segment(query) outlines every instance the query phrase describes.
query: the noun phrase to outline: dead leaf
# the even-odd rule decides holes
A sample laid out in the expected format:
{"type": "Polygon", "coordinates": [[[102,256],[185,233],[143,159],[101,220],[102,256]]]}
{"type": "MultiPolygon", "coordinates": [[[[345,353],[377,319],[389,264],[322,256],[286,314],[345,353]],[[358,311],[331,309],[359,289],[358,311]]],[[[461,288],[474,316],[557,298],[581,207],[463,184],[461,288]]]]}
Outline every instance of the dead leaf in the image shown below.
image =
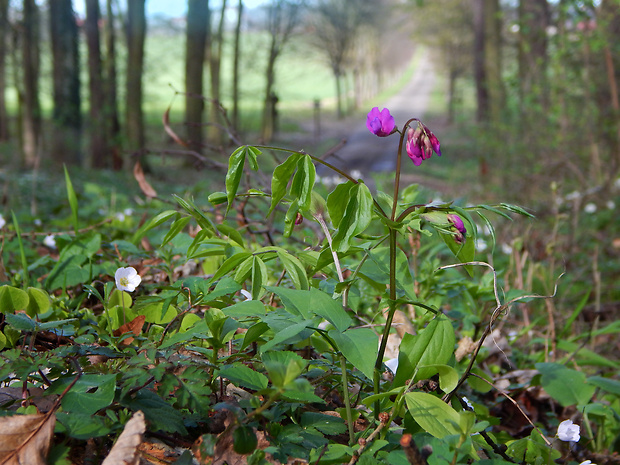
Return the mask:
{"type": "Polygon", "coordinates": [[[53,435],[55,423],[55,414],[39,414],[37,415],[17,415],[0,418],[0,465],[45,465],[47,456],[53,435]]]}
{"type": "Polygon", "coordinates": [[[148,197],[153,198],[157,197],[157,193],[151,185],[147,181],[143,170],[141,165],[139,161],[136,161],[133,168],[133,173],[134,177],[138,183],[139,186],[143,193],[148,197]]]}
{"type": "Polygon", "coordinates": [[[169,108],[164,112],[162,120],[163,125],[166,132],[176,143],[184,147],[190,146],[178,136],[172,129],[170,125],[169,116],[170,111],[171,107],[167,107],[169,108]]]}
{"type": "MultiPolygon", "coordinates": [[[[139,315],[131,321],[124,324],[112,333],[117,337],[129,332],[134,334],[136,336],[140,336],[145,320],[145,315],[139,315]]],[[[134,341],[134,337],[129,337],[122,340],[119,344],[125,345],[129,345],[134,341]]]]}
{"type": "Polygon", "coordinates": [[[140,456],[138,452],[138,447],[142,441],[142,436],[146,429],[145,417],[141,411],[137,411],[127,423],[123,431],[114,445],[102,465],[138,465],[140,460],[140,456]]]}

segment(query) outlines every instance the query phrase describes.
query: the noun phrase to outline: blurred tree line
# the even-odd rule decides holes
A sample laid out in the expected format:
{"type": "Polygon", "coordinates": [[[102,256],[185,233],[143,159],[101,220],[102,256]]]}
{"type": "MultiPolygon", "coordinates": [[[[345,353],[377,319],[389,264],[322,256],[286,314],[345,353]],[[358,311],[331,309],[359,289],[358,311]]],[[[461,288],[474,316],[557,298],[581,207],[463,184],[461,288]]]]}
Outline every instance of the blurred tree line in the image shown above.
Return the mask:
{"type": "MultiPolygon", "coordinates": [[[[75,164],[97,168],[120,169],[131,155],[140,155],[146,148],[143,84],[145,67],[145,44],[149,34],[145,0],[85,0],[85,11],[78,15],[72,0],[0,0],[0,140],[19,148],[21,167],[34,168],[44,161],[48,167],[75,164]],[[48,122],[41,109],[41,60],[50,60],[53,109],[48,122]],[[17,93],[17,109],[7,104],[6,93],[10,88],[17,93]]],[[[323,54],[333,73],[337,99],[338,116],[344,116],[347,91],[351,90],[357,103],[380,90],[383,77],[402,66],[386,57],[380,43],[394,34],[397,15],[376,15],[377,8],[397,13],[397,0],[268,0],[252,13],[253,24],[269,37],[264,70],[265,87],[260,138],[267,143],[274,135],[277,97],[276,63],[293,36],[303,36],[323,54]],[[343,88],[350,80],[355,82],[354,89],[343,88]]],[[[180,135],[189,151],[196,153],[214,153],[236,137],[241,118],[240,85],[241,36],[246,32],[243,20],[247,13],[243,0],[187,0],[185,27],[185,133],[180,135]],[[222,65],[224,58],[232,63],[232,101],[225,121],[222,109],[222,65]],[[223,57],[225,38],[233,42],[232,57],[223,57]]],[[[410,50],[401,53],[404,63],[411,55],[410,50]]]]}
{"type": "Polygon", "coordinates": [[[458,117],[457,109],[464,95],[457,83],[474,82],[476,118],[480,132],[480,169],[483,176],[491,171],[509,191],[519,195],[539,192],[536,187],[548,190],[551,182],[560,180],[565,190],[585,192],[593,188],[607,192],[617,178],[620,170],[620,131],[618,85],[620,74],[620,2],[616,0],[432,0],[418,0],[412,28],[417,39],[434,48],[438,62],[448,77],[448,111],[451,121],[458,117]]]}

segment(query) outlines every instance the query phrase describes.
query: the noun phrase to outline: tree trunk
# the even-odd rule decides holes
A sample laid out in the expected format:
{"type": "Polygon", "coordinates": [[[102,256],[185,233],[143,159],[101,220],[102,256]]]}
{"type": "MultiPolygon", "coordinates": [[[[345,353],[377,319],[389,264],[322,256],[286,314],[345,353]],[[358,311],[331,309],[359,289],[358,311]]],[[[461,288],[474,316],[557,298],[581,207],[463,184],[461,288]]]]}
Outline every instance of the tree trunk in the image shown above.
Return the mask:
{"type": "Polygon", "coordinates": [[[505,97],[502,76],[502,57],[501,12],[499,0],[485,0],[484,22],[485,24],[485,62],[486,82],[489,98],[489,114],[491,121],[500,122],[505,104],[505,97]]]}
{"type": "Polygon", "coordinates": [[[275,36],[272,36],[266,71],[266,83],[263,110],[261,138],[264,144],[268,144],[272,139],[274,132],[274,125],[275,123],[273,119],[274,113],[274,100],[277,98],[273,90],[275,79],[275,65],[277,57],[279,53],[277,48],[275,36]]]}
{"type": "Polygon", "coordinates": [[[107,141],[112,159],[112,168],[119,171],[123,165],[123,160],[121,154],[121,131],[118,110],[117,87],[116,54],[116,43],[115,18],[112,6],[112,0],[106,0],[106,13],[105,30],[106,52],[104,67],[104,96],[105,100],[104,109],[104,118],[107,141]]]}
{"type": "Polygon", "coordinates": [[[239,65],[241,52],[240,45],[241,29],[243,14],[243,0],[239,0],[238,5],[238,10],[237,21],[235,29],[234,44],[233,71],[233,99],[232,122],[233,128],[237,133],[239,130],[240,119],[239,114],[239,81],[240,67],[239,65]]]}
{"type": "Polygon", "coordinates": [[[6,69],[7,47],[7,43],[9,27],[8,14],[9,0],[0,0],[0,141],[8,141],[10,136],[8,114],[6,106],[5,92],[6,88],[6,69]]]}
{"type": "Polygon", "coordinates": [[[104,107],[105,103],[100,50],[100,42],[99,23],[100,17],[99,0],[86,0],[86,20],[84,24],[88,50],[89,89],[90,97],[90,125],[89,129],[90,137],[90,163],[95,168],[110,168],[110,160],[106,134],[104,107]]]}
{"type": "Polygon", "coordinates": [[[211,39],[209,55],[209,63],[211,82],[211,103],[209,109],[209,118],[208,139],[212,144],[219,145],[222,141],[222,137],[221,124],[222,120],[219,108],[221,95],[220,84],[220,74],[223,40],[223,33],[225,18],[226,0],[223,0],[218,25],[215,34],[211,34],[211,39]]]}
{"type": "Polygon", "coordinates": [[[544,110],[548,101],[546,76],[547,52],[547,27],[549,23],[549,8],[546,0],[521,0],[519,4],[519,41],[518,45],[519,83],[520,98],[522,107],[528,103],[526,100],[544,110]]]}
{"type": "Polygon", "coordinates": [[[484,16],[484,4],[486,0],[473,0],[473,7],[474,43],[474,76],[476,88],[476,93],[477,109],[476,118],[478,122],[483,122],[488,120],[489,110],[489,97],[486,83],[485,54],[485,39],[484,16]]]}
{"type": "Polygon", "coordinates": [[[21,115],[21,145],[24,165],[29,168],[33,168],[37,163],[41,141],[41,112],[39,98],[39,72],[40,50],[39,46],[40,36],[39,11],[34,0],[24,0],[22,50],[23,88],[20,111],[21,115]]]}
{"type": "Polygon", "coordinates": [[[203,130],[202,126],[203,120],[204,102],[203,97],[204,61],[209,25],[209,0],[189,0],[188,5],[186,37],[185,76],[185,88],[186,92],[185,103],[185,118],[187,126],[187,132],[188,142],[194,150],[201,151],[203,140],[203,130]]]}
{"type": "Polygon", "coordinates": [[[60,164],[77,164],[81,161],[80,150],[80,143],[81,129],[79,61],[78,48],[78,30],[71,0],[55,0],[49,2],[50,29],[53,64],[53,96],[54,104],[51,154],[54,161],[60,164]]]}
{"type": "Polygon", "coordinates": [[[477,99],[477,120],[481,122],[486,121],[500,121],[505,99],[501,72],[502,68],[501,63],[502,48],[501,33],[501,12],[498,0],[475,0],[473,5],[474,25],[474,76],[476,81],[477,99]]]}
{"type": "Polygon", "coordinates": [[[144,46],[146,31],[145,0],[132,0],[128,2],[126,31],[127,41],[127,64],[126,87],[126,112],[127,142],[129,150],[134,153],[142,151],[145,145],[144,122],[142,103],[142,80],[144,60],[144,46]]]}

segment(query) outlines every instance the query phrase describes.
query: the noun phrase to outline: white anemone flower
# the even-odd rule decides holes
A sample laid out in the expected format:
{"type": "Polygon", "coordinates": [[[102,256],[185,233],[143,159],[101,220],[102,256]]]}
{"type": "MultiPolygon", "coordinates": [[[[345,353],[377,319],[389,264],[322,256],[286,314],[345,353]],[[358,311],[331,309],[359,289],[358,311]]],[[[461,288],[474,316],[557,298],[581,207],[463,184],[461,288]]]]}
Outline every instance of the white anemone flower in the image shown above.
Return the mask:
{"type": "Polygon", "coordinates": [[[0,229],[4,227],[5,226],[6,222],[2,215],[0,213],[0,229]]]}
{"type": "Polygon", "coordinates": [[[584,208],[584,212],[585,212],[589,214],[595,213],[597,211],[597,207],[596,204],[592,203],[587,203],[584,208]]]}
{"type": "Polygon", "coordinates": [[[136,288],[141,282],[141,277],[133,267],[121,267],[116,270],[115,275],[115,279],[116,285],[119,290],[124,291],[133,292],[136,288]]]}
{"type": "Polygon", "coordinates": [[[557,437],[562,441],[569,442],[578,442],[580,439],[580,429],[579,425],[574,424],[571,420],[565,420],[559,424],[557,433],[557,437]]]}
{"type": "Polygon", "coordinates": [[[594,463],[590,460],[586,460],[582,462],[578,465],[597,465],[594,463]]]}
{"type": "Polygon", "coordinates": [[[45,246],[51,249],[55,249],[57,248],[54,235],[53,234],[49,234],[51,235],[48,235],[44,238],[43,243],[45,246]]]}
{"type": "Polygon", "coordinates": [[[396,357],[385,362],[385,366],[394,374],[396,373],[398,366],[398,357],[396,357]]]}

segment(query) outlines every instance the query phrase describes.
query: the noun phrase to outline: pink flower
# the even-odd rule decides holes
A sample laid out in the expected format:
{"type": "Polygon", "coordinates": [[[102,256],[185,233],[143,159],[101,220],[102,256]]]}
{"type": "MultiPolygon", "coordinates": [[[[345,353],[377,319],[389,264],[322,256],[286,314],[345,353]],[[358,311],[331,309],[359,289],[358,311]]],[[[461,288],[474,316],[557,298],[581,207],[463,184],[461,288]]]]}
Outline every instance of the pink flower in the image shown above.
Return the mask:
{"type": "Polygon", "coordinates": [[[380,137],[386,137],[393,133],[395,128],[395,122],[393,117],[387,108],[379,111],[378,107],[374,107],[368,114],[366,124],[370,132],[380,137]]]}
{"type": "Polygon", "coordinates": [[[437,153],[438,156],[441,156],[440,144],[437,138],[425,125],[418,121],[418,127],[415,129],[409,127],[407,134],[406,150],[408,155],[415,165],[418,166],[425,160],[431,157],[433,152],[437,153]]]}
{"type": "Polygon", "coordinates": [[[465,242],[466,234],[466,229],[464,225],[463,220],[458,215],[454,214],[448,214],[448,220],[454,227],[456,229],[455,240],[457,243],[461,244],[465,242]]]}

